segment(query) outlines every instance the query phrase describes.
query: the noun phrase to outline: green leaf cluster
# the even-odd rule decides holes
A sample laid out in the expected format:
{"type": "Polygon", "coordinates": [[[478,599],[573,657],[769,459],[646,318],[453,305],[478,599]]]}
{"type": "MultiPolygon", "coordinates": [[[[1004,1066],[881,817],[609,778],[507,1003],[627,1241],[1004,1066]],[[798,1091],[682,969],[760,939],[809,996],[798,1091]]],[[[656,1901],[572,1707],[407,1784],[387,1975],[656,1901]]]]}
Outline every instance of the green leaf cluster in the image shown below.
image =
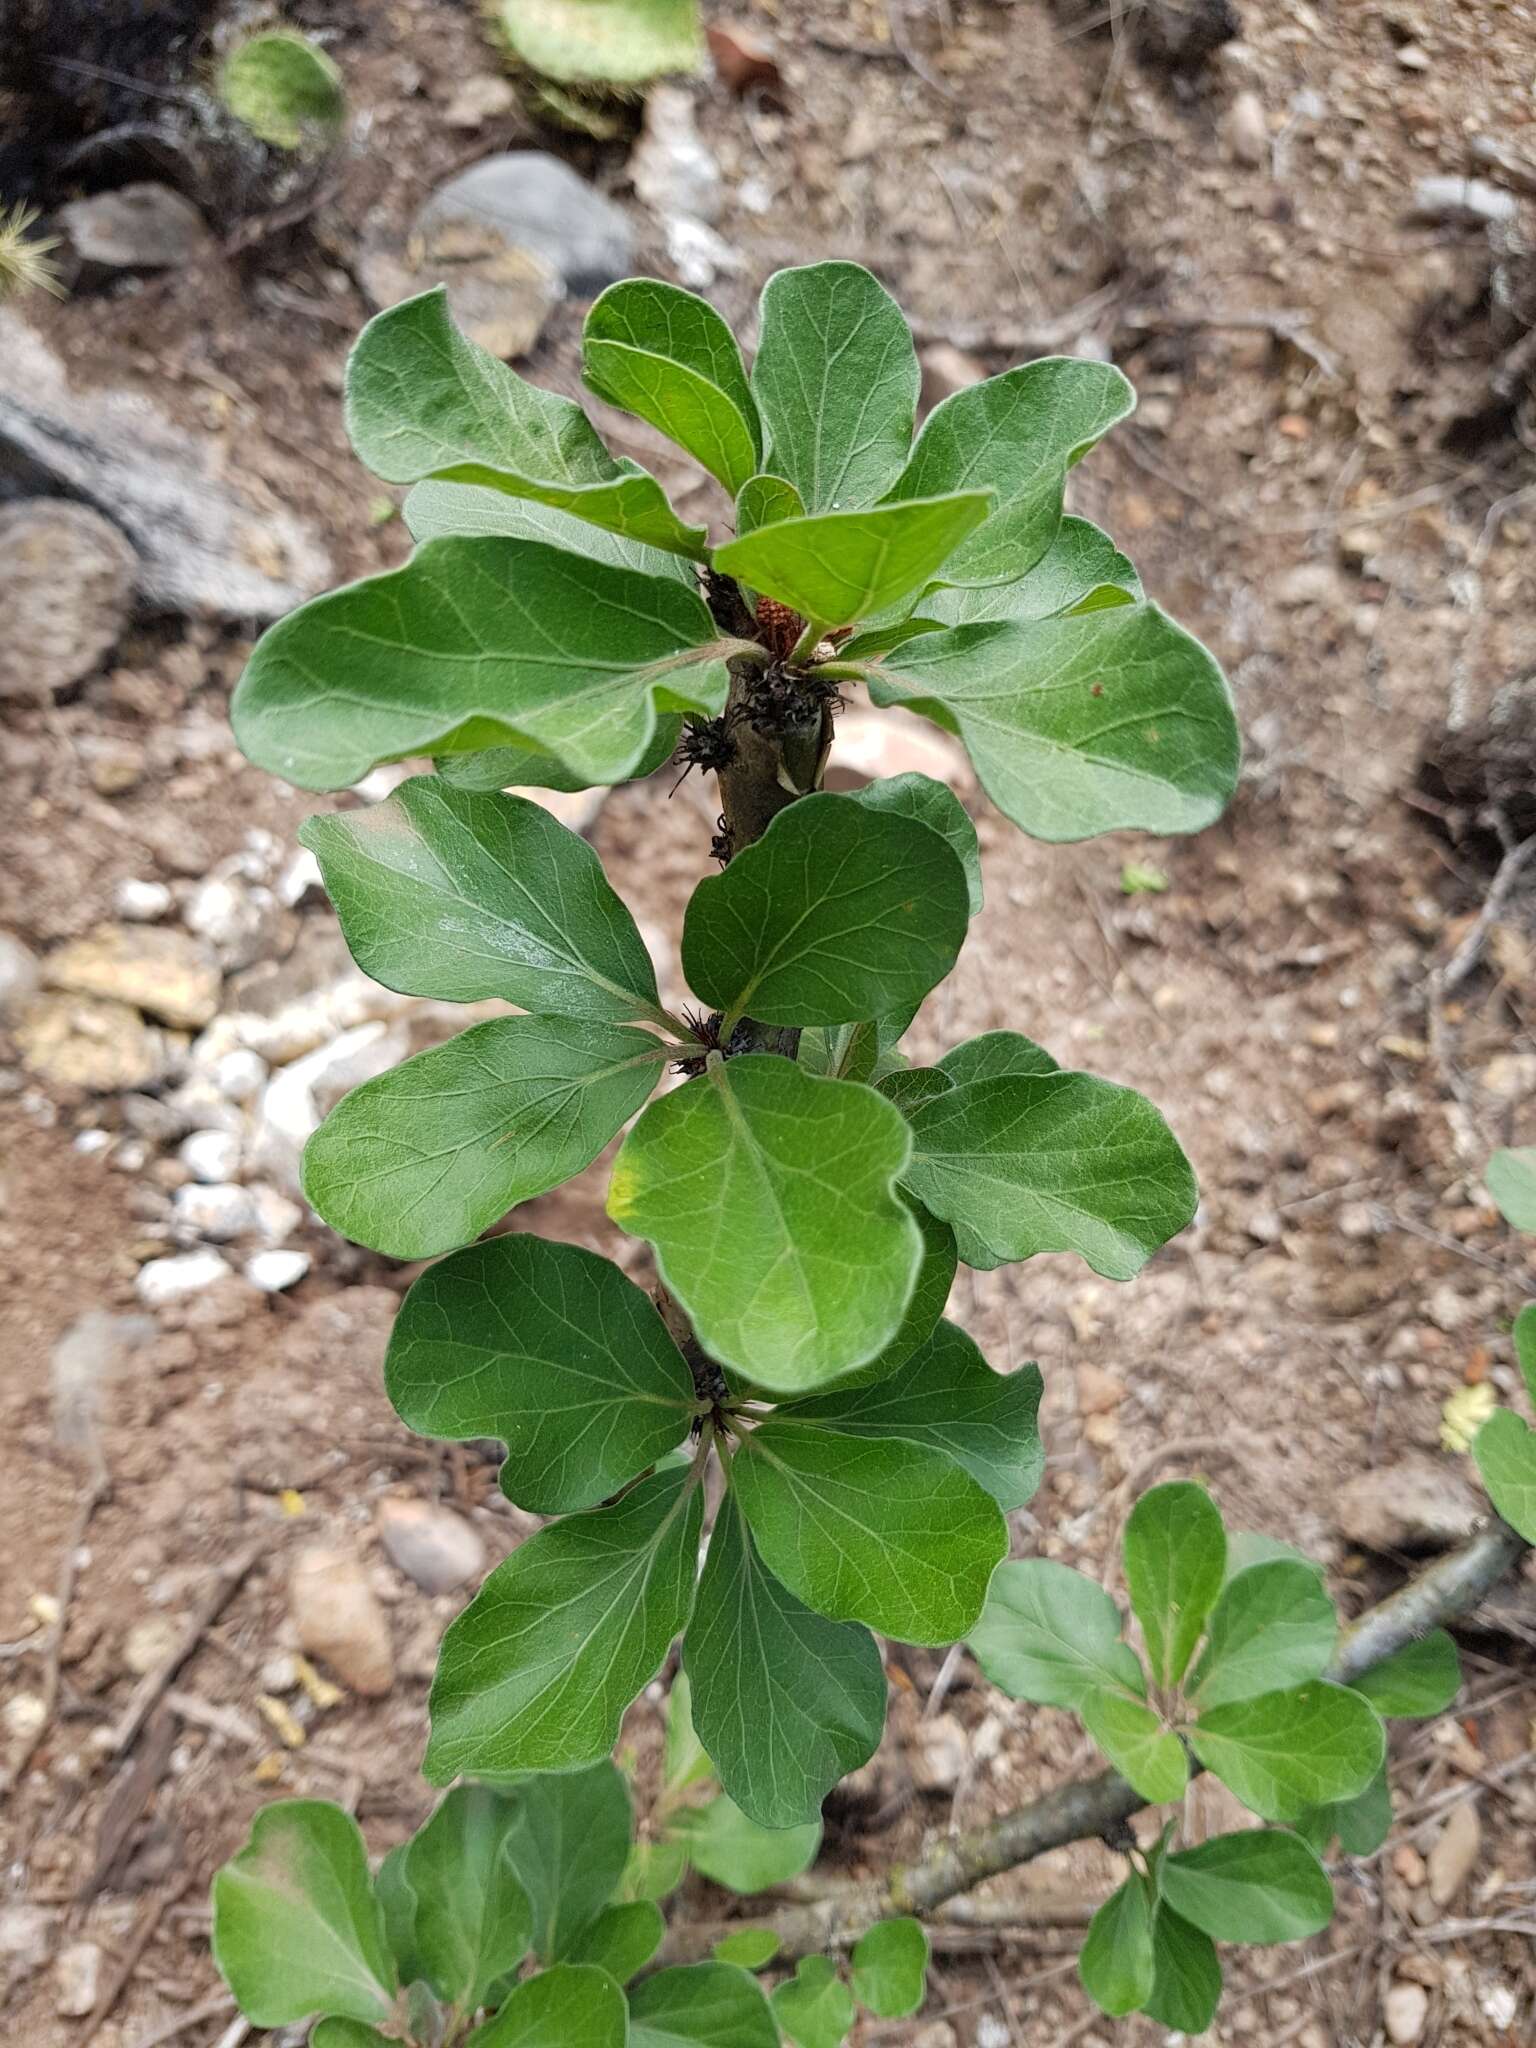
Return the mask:
{"type": "Polygon", "coordinates": [[[1299,1554],[1261,1538],[1228,1534],[1211,1497],[1195,1484],[1174,1481],[1143,1494],[1127,1519],[1123,1549],[1125,1578],[1144,1653],[1126,1640],[1124,1616],[1109,1593],[1086,1575],[1046,1559],[1021,1560],[998,1568],[970,1644],[986,1675],[1012,1697],[1073,1710],[1114,1767],[1148,1804],[1181,1800],[1193,1760],[1223,1780],[1245,1807],[1275,1826],[1222,1837],[1170,1853],[1171,1828],[1096,1916],[1081,1956],[1083,1982],[1106,2013],[1144,2010],[1168,2027],[1193,2034],[1209,2026],[1222,1983],[1214,1942],[1298,1940],[1328,1923],[1332,1892],[1318,1859],[1336,1836],[1353,1855],[1378,1848],[1390,1823],[1383,1718],[1437,1715],[1454,1699],[1461,1678],[1455,1647],[1441,1630],[1413,1643],[1348,1686],[1331,1677],[1339,1625],[1319,1570],[1299,1554]]]}
{"type": "MultiPolygon", "coordinates": [[[[1491,1501],[1502,1518],[1528,1542],[1536,1543],[1536,1430],[1512,1409],[1499,1407],[1483,1423],[1472,1443],[1473,1457],[1491,1501]]],[[[1536,1233],[1536,1147],[1500,1150],[1492,1156],[1485,1175],[1486,1187],[1506,1221],[1517,1230],[1536,1233]]],[[[1536,1302],[1524,1305],[1514,1320],[1512,1337],[1517,1362],[1531,1406],[1536,1409],[1536,1302]]]]}
{"type": "MultiPolygon", "coordinates": [[[[412,2041],[490,2048],[777,2048],[783,2038],[809,2048],[842,2042],[846,2028],[829,2032],[830,2001],[818,1991],[815,1958],[769,1998],[752,1976],[776,1954],[775,1939],[745,1925],[706,1964],[651,1970],[665,1931],[658,1901],[689,1865],[734,1890],[752,1892],[797,1876],[816,1855],[821,1829],[761,1830],[718,1791],[701,1805],[690,1795],[708,1785],[708,1766],[689,1719],[687,1678],[673,1687],[662,1788],[641,1841],[635,1841],[626,1782],[607,1759],[586,1770],[454,1787],[419,1830],[371,1872],[362,1837],[351,1815],[323,1801],[281,1801],[258,1814],[248,1843],[213,1880],[213,1945],[216,1962],[245,2016],[263,2029],[319,2017],[312,2039],[326,2048],[367,2048],[405,2029],[412,2041]]],[[[915,1920],[884,1921],[860,1940],[851,1957],[852,1988],[861,2006],[882,2019],[914,2013],[923,2000],[928,1942],[915,1920]]]]}
{"type": "MultiPolygon", "coordinates": [[[[913,436],[920,372],[902,312],[870,273],[851,263],[824,263],[778,273],[763,291],[758,352],[749,373],[730,330],[705,300],[654,279],[616,283],[590,308],[583,366],[593,392],[656,426],[713,475],[736,502],[736,534],[718,541],[677,515],[649,471],[609,453],[580,406],[523,380],[456,330],[440,290],[381,313],[362,334],[349,365],[346,415],[357,454],[385,482],[413,486],[406,517],[421,547],[406,567],[313,601],[265,635],[235,696],[235,730],[251,758],[307,788],[343,788],[379,762],[420,753],[504,758],[502,780],[566,787],[623,780],[671,749],[681,714],[720,715],[729,657],[763,664],[767,637],[723,634],[695,589],[695,564],[739,585],[751,607],[770,597],[801,620],[802,673],[866,680],[876,703],[904,703],[961,736],[998,808],[1036,836],[1067,839],[1116,828],[1191,831],[1217,817],[1236,781],[1238,739],[1226,686],[1211,656],[1144,597],[1131,566],[1097,530],[1062,511],[1067,473],[1133,405],[1131,388],[1112,366],[1062,357],[1030,363],[953,396],[913,436]]],[[[516,11],[520,35],[550,42],[527,61],[559,77],[557,16],[580,18],[613,56],[612,0],[551,0],[516,11]]]]}

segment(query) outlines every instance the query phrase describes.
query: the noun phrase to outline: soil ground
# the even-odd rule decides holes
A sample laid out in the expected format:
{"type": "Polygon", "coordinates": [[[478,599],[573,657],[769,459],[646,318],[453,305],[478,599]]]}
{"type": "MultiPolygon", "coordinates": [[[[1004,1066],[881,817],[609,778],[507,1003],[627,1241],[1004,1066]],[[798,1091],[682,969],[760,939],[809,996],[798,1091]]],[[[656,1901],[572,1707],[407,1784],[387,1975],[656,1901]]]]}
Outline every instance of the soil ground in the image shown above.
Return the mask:
{"type": "MultiPolygon", "coordinates": [[[[1531,900],[1510,899],[1474,974],[1444,1003],[1432,986],[1487,896],[1482,845],[1448,838],[1419,762],[1536,669],[1536,472],[1517,408],[1493,404],[1497,289],[1519,252],[1481,227],[1409,220],[1416,179],[1475,167],[1477,138],[1536,162],[1530,8],[1244,1],[1242,36],[1187,78],[1135,54],[1134,17],[970,0],[929,6],[765,0],[736,11],[779,55],[783,92],[745,104],[701,81],[697,118],[725,173],[724,238],[741,263],[712,293],[738,322],[777,264],[842,253],[876,266],[929,344],[955,343],[989,371],[1051,348],[1108,351],[1139,385],[1142,411],[1078,473],[1073,504],[1114,531],[1157,598],[1210,644],[1233,677],[1249,758],[1225,821],[1194,841],[1031,845],[961,783],[981,833],[988,898],[957,972],[914,1027],[919,1054],[1004,1024],[1158,1100],[1198,1168],[1198,1223],[1124,1289],[1057,1258],[960,1280],[951,1307],[998,1365],[1040,1360],[1051,1465],[1015,1544],[1108,1575],[1128,1499],[1156,1476],[1207,1476],[1231,1524],[1294,1540],[1325,1560],[1350,1611],[1391,1586],[1401,1563],[1350,1548],[1334,1509],[1350,1476],[1440,1451],[1441,1406],[1464,1384],[1510,1380],[1507,1323],[1536,1276],[1536,1253],[1501,1226],[1478,1181],[1495,1144],[1536,1140],[1531,900]],[[1263,144],[1236,146],[1239,94],[1266,110],[1263,144]],[[1161,893],[1122,894],[1127,861],[1161,870],[1161,893]]],[[[34,1602],[73,1564],[56,1708],[4,1818],[4,1907],[42,1905],[52,1945],[85,1938],[132,1971],[93,2039],[132,2048],[217,1994],[202,1903],[207,1878],[273,1794],[347,1795],[379,1850],[422,1817],[419,1760],[434,1643],[461,1596],[428,1599],[376,1549],[374,1511],[385,1494],[451,1499],[500,1555],[522,1530],[479,1468],[410,1439],[382,1397],[378,1361],[405,1273],[308,1228],[313,1271],[289,1296],[224,1289],[169,1314],[101,1389],[81,1447],[60,1442],[49,1354],[85,1308],[134,1309],[135,1180],[72,1140],[115,1119],[112,1099],[53,1100],[15,1072],[0,1103],[1,1354],[0,1695],[35,1691],[34,1602]],[[263,1718],[264,1668],[285,1648],[287,1563],[315,1535],[355,1545],[388,1609],[399,1668],[387,1698],[344,1698],[287,1750],[263,1718]],[[196,1615],[233,1559],[240,1575],[139,1741],[113,1749],[135,1687],[123,1650],[134,1624],[196,1615]],[[111,1487],[80,1521],[94,1453],[111,1487]]],[[[528,136],[514,115],[467,139],[441,119],[465,75],[493,67],[470,10],[400,4],[327,11],[354,100],[373,120],[315,220],[253,255],[218,256],[138,290],[28,310],[87,382],[144,386],[222,439],[228,461],[316,519],[347,574],[398,560],[407,540],[345,448],[338,393],[346,343],[365,312],[346,269],[362,243],[390,237],[447,169],[528,136]]],[[[1383,1855],[1341,1868],[1339,1920],[1315,1944],[1236,1958],[1215,2039],[1310,2048],[1378,2042],[1394,1984],[1429,1991],[1428,2041],[1510,2044],[1536,2036],[1532,1733],[1536,1604],[1528,1577],[1463,1636],[1468,1681],[1458,1715],[1395,1742],[1399,1827],[1383,1855]],[[1459,1896],[1432,1906],[1418,1861],[1459,1793],[1476,1799],[1482,1848],[1459,1896]]],[[[122,879],[201,873],[259,826],[287,842],[311,803],[242,762],[223,725],[245,645],[206,626],[142,621],[105,672],[48,713],[9,706],[0,923],[41,950],[109,915],[122,879]],[[143,750],[143,779],[105,798],[88,771],[107,738],[143,750]]],[[[870,1782],[832,1808],[827,1861],[865,1872],[1017,1803],[1092,1761],[1068,1718],[1007,1703],[962,1659],[937,1722],[918,1723],[939,1659],[895,1649],[892,1725],[870,1782]]],[[[1152,2043],[1157,2028],[1095,2018],[1071,1974],[1078,1935],[1024,1926],[939,1957],[925,2013],[862,2038],[971,2044],[1152,2043]]],[[[688,889],[707,865],[712,793],[665,777],[614,794],[593,831],[610,872],[670,961],[688,889]]],[[[40,2048],[84,2043],[88,2023],[58,2015],[53,1972],[16,1970],[5,2038],[40,2048]]],[[[619,1254],[596,1169],[518,1221],[619,1254]]],[[[1116,1860],[1094,1847],[1050,1857],[986,1896],[1101,1896],[1116,1860]]],[[[553,320],[531,374],[575,390],[576,307],[553,320]]],[[[622,197],[623,147],[568,151],[622,197]]],[[[658,1709],[648,1697],[631,1716],[643,1787],[658,1709]]],[[[193,2048],[227,2038],[227,2012],[183,2029],[193,2048]]],[[[698,1886],[682,1910],[724,1910],[698,1886]]]]}

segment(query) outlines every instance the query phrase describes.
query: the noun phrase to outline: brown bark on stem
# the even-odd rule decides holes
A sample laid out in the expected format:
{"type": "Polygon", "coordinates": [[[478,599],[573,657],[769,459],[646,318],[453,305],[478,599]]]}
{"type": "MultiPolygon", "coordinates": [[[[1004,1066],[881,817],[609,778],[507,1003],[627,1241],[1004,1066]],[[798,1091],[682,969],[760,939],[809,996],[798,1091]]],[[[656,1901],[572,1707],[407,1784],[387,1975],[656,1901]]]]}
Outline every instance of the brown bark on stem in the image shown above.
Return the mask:
{"type": "MultiPolygon", "coordinates": [[[[758,1920],[673,1925],[657,1964],[681,1963],[707,1956],[716,1941],[749,1925],[775,1933],[784,1959],[850,1946],[879,1919],[928,1913],[976,1884],[1074,1841],[1116,1834],[1146,1803],[1118,1773],[1106,1771],[1092,1778],[1066,1784],[978,1829],[937,1842],[924,1856],[877,1879],[853,1883],[820,1901],[783,1907],[758,1920]]],[[[1329,1676],[1347,1683],[1438,1626],[1471,1612],[1495,1584],[1514,1568],[1530,1546],[1497,1518],[1488,1529],[1426,1569],[1343,1631],[1329,1676]]]]}

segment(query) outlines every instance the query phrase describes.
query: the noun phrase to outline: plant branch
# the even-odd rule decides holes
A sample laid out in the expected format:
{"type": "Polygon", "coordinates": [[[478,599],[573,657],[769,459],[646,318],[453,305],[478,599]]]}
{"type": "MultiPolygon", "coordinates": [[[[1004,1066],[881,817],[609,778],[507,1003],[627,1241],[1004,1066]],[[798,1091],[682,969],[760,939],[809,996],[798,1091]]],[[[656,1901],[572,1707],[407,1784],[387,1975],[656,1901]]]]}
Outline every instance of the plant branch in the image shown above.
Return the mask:
{"type": "MultiPolygon", "coordinates": [[[[977,1829],[940,1840],[922,1857],[879,1878],[850,1884],[821,1900],[784,1907],[757,1923],[732,1922],[734,1933],[747,1924],[762,1925],[779,1938],[781,1955],[788,1960],[824,1949],[849,1947],[881,1918],[928,1914],[977,1884],[1072,1842],[1117,1834],[1146,1803],[1118,1773],[1107,1770],[1090,1779],[1073,1781],[977,1829]]],[[[1438,1626],[1467,1613],[1517,1564],[1529,1546],[1510,1527],[1495,1518],[1486,1530],[1427,1569],[1362,1616],[1342,1634],[1328,1677],[1346,1684],[1438,1626]]],[[[707,1956],[722,1930],[715,1925],[674,1925],[658,1961],[675,1964],[707,1956]]]]}

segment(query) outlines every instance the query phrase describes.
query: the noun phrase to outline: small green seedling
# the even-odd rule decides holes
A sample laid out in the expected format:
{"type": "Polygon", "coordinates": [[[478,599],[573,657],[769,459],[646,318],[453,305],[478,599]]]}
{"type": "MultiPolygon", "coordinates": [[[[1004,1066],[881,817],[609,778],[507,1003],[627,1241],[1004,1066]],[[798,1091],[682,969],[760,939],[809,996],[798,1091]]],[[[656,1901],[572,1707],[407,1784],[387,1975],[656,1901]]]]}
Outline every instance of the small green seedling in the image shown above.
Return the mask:
{"type": "MultiPolygon", "coordinates": [[[[777,2048],[783,2038],[807,2048],[838,2048],[854,2018],[853,2000],[827,1958],[811,1958],[770,1998],[752,1975],[772,1958],[752,1929],[722,1942],[711,1961],[668,1968],[656,1965],[666,1926],[653,1899],[626,1895],[626,1875],[634,1869],[629,1794],[620,1773],[607,1760],[584,1771],[529,1779],[507,1787],[465,1784],[448,1793],[422,1828],[372,1872],[361,1835],[348,1813],[323,1801],[278,1802],[257,1815],[248,1845],[216,1875],[213,1890],[214,1958],[246,2019],[265,2029],[316,2018],[311,2048],[367,2048],[402,2040],[433,2048],[777,2048]],[[831,1999],[816,1964],[842,1995],[831,1999]]],[[[914,2012],[923,1999],[928,1945],[916,1921],[892,1920],[870,1930],[852,1954],[852,1990],[866,2010],[885,2018],[914,2012]]],[[[734,1851],[725,1861],[740,1878],[745,1869],[734,1851]]]]}
{"type": "Polygon", "coordinates": [[[345,120],[346,104],[342,75],[334,62],[316,43],[296,34],[277,31],[254,35],[238,45],[224,62],[218,76],[218,95],[234,118],[262,141],[286,152],[319,151],[333,144],[345,120]]]}
{"type": "Polygon", "coordinates": [[[1444,1631],[1433,1631],[1347,1687],[1330,1679],[1339,1626],[1320,1571],[1299,1553],[1260,1537],[1227,1534],[1214,1502],[1200,1486],[1176,1481],[1141,1496],[1126,1522],[1124,1572],[1144,1651],[1124,1640],[1125,1618],[1109,1594],[1085,1574],[1043,1559],[1002,1565],[969,1641],[986,1675],[1011,1697],[1074,1710],[1102,1752],[1144,1800],[1158,1806],[1182,1799],[1193,1762],[1218,1776],[1251,1812],[1274,1825],[1175,1849],[1178,1823],[1170,1823],[1152,1852],[1132,1851],[1133,1873],[1097,1914],[1081,1955],[1082,1982],[1103,2009],[1114,2016],[1142,2009],[1164,2025],[1195,2034],[1211,2024],[1222,1981],[1214,1943],[1300,1940],[1328,1924],[1333,1889],[1318,1858],[1337,1835],[1351,1854],[1378,1848],[1390,1823],[1383,1716],[1427,1717],[1446,1708],[1461,1681],[1455,1647],[1444,1631]]]}

